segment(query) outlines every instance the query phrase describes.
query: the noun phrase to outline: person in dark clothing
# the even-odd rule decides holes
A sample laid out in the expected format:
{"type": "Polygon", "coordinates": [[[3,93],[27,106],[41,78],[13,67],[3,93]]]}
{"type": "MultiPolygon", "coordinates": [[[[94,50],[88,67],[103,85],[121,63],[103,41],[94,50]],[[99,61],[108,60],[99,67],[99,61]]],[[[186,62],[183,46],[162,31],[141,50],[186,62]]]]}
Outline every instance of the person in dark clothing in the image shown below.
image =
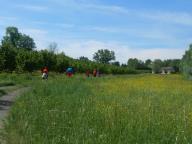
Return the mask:
{"type": "Polygon", "coordinates": [[[97,70],[95,68],[93,71],[93,77],[96,77],[97,75],[97,70]]]}
{"type": "Polygon", "coordinates": [[[90,71],[88,69],[86,72],[86,76],[89,77],[90,77],[90,71]]]}

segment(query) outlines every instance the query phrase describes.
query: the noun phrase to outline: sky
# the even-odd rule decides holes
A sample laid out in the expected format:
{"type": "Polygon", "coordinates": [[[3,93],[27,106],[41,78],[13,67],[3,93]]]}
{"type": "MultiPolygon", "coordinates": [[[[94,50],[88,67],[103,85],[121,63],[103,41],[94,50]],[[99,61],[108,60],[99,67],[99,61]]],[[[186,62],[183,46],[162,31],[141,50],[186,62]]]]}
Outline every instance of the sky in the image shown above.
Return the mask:
{"type": "Polygon", "coordinates": [[[115,51],[116,59],[122,63],[126,63],[129,58],[137,58],[142,60],[151,59],[165,59],[182,58],[182,56],[192,42],[192,0],[0,0],[1,5],[0,12],[0,40],[4,36],[6,27],[10,26],[14,26],[18,28],[20,32],[30,35],[35,41],[38,50],[47,48],[50,43],[55,42],[58,44],[58,51],[63,53],[74,58],[78,58],[81,56],[85,56],[91,59],[96,51],[100,49],[107,49],[115,51]]]}

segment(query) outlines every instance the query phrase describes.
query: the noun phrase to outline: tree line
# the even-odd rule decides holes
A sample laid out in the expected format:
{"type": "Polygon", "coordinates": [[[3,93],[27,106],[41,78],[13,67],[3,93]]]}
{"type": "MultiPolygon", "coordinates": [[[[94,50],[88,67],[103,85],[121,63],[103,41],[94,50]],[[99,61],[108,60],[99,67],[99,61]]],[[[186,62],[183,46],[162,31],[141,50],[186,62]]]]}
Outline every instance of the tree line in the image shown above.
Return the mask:
{"type": "Polygon", "coordinates": [[[7,27],[5,35],[2,39],[0,46],[0,71],[4,71],[11,72],[15,71],[18,72],[30,72],[39,70],[46,65],[51,71],[60,72],[60,73],[64,72],[66,68],[70,66],[74,68],[76,72],[83,73],[88,70],[99,69],[100,73],[113,74],[133,74],[141,72],[151,72],[151,70],[157,72],[163,67],[173,67],[176,72],[183,72],[187,76],[192,75],[192,70],[191,66],[192,64],[191,60],[192,54],[192,44],[188,52],[187,50],[185,54],[182,59],[183,60],[177,59],[173,59],[163,60],[157,59],[153,61],[149,59],[145,61],[140,60],[136,58],[129,58],[126,64],[121,64],[117,61],[115,61],[115,55],[114,51],[111,51],[107,49],[101,49],[94,53],[93,58],[93,62],[86,57],[82,56],[80,58],[76,59],[66,56],[63,52],[59,53],[56,53],[57,45],[56,43],[51,43],[47,49],[41,50],[36,50],[36,45],[34,41],[30,36],[20,33],[16,27],[7,27]]]}
{"type": "Polygon", "coordinates": [[[16,27],[7,27],[5,35],[2,39],[0,46],[0,71],[13,72],[13,71],[20,72],[30,72],[34,71],[39,70],[46,65],[50,71],[60,72],[61,73],[65,71],[68,66],[74,67],[75,71],[81,73],[85,72],[88,70],[92,71],[94,69],[99,69],[100,72],[108,74],[122,74],[137,73],[137,71],[130,69],[126,67],[120,67],[112,64],[109,62],[115,59],[115,55],[113,51],[105,50],[100,50],[93,55],[95,61],[92,61],[87,58],[82,56],[78,60],[65,55],[63,52],[59,53],[55,53],[57,45],[56,43],[51,43],[48,49],[40,50],[36,50],[36,45],[34,41],[30,36],[20,33],[16,27]]]}

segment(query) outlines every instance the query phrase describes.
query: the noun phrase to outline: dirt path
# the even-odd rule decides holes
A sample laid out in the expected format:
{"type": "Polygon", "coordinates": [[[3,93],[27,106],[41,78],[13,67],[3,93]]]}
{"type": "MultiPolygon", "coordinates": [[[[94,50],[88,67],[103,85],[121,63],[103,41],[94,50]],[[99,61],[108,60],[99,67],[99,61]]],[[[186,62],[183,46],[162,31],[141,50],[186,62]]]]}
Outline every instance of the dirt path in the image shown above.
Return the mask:
{"type": "MultiPolygon", "coordinates": [[[[25,88],[20,88],[11,92],[10,92],[7,94],[1,97],[0,98],[0,131],[3,127],[3,120],[5,120],[7,115],[8,115],[10,109],[13,104],[18,96],[20,96],[20,95],[30,89],[27,87],[23,87],[25,88]]],[[[0,144],[6,144],[6,143],[0,136],[0,144]]]]}
{"type": "Polygon", "coordinates": [[[11,92],[1,97],[0,98],[0,128],[2,128],[2,120],[4,120],[8,114],[9,111],[12,105],[16,99],[21,93],[26,92],[29,88],[24,87],[26,88],[21,88],[11,92]]]}
{"type": "Polygon", "coordinates": [[[14,89],[18,87],[16,86],[2,86],[4,87],[0,87],[0,90],[10,89],[14,89]]]}

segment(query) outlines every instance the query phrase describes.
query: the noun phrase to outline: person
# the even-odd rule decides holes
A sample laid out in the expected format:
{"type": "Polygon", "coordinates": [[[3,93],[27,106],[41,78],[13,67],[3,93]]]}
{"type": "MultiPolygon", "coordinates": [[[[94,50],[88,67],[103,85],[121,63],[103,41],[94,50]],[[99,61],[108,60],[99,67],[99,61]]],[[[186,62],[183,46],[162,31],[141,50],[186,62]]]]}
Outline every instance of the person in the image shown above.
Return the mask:
{"type": "Polygon", "coordinates": [[[66,73],[68,77],[72,77],[73,75],[73,68],[72,67],[68,67],[66,71],[66,73]]]}
{"type": "Polygon", "coordinates": [[[47,81],[48,77],[48,69],[49,68],[45,67],[42,69],[42,79],[46,79],[47,81]]]}
{"type": "Polygon", "coordinates": [[[93,77],[96,77],[97,75],[97,70],[95,68],[93,71],[93,77]]]}
{"type": "Polygon", "coordinates": [[[90,75],[90,71],[88,69],[86,72],[86,76],[89,77],[90,75]]]}
{"type": "Polygon", "coordinates": [[[98,69],[96,75],[98,77],[100,77],[100,73],[98,69]]]}

